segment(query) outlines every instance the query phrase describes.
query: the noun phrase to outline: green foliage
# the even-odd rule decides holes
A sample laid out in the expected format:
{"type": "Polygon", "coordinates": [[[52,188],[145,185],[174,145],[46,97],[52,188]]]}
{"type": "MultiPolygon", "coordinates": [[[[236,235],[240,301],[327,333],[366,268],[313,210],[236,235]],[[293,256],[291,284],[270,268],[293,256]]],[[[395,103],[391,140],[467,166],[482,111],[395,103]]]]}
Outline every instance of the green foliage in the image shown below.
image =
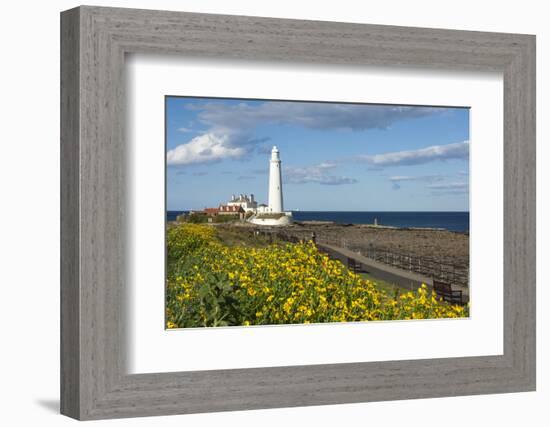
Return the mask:
{"type": "Polygon", "coordinates": [[[237,214],[226,214],[222,215],[218,215],[213,217],[213,222],[216,223],[226,223],[235,221],[239,220],[239,215],[237,214]]]}
{"type": "Polygon", "coordinates": [[[229,246],[222,244],[216,236],[215,227],[190,224],[182,224],[169,229],[167,234],[168,268],[166,294],[167,328],[206,326],[341,322],[376,320],[418,319],[467,316],[467,310],[462,307],[449,305],[441,301],[423,285],[415,292],[390,296],[376,287],[373,281],[367,280],[345,268],[343,264],[320,253],[313,243],[280,244],[263,247],[229,246]]]}
{"type": "Polygon", "coordinates": [[[208,221],[208,217],[206,215],[198,213],[191,213],[187,216],[186,221],[193,224],[207,223],[206,222],[208,221]]]}

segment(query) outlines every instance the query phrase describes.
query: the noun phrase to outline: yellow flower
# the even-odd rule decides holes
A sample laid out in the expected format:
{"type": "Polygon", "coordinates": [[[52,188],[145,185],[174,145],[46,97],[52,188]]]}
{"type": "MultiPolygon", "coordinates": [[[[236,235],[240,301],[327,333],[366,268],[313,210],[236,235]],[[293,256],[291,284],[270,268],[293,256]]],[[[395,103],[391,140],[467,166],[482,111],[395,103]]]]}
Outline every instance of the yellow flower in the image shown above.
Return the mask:
{"type": "Polygon", "coordinates": [[[361,275],[351,272],[339,261],[329,259],[325,254],[320,254],[312,243],[285,244],[275,244],[265,247],[251,248],[241,244],[229,247],[217,239],[215,227],[191,224],[184,224],[167,229],[168,277],[166,286],[167,298],[166,311],[167,325],[211,326],[212,319],[229,319],[230,324],[259,324],[301,322],[355,321],[424,318],[459,317],[467,316],[469,307],[452,306],[442,301],[423,283],[419,289],[393,297],[380,290],[375,283],[362,279],[361,275]],[[209,295],[217,295],[218,304],[214,313],[209,301],[209,295]]]}

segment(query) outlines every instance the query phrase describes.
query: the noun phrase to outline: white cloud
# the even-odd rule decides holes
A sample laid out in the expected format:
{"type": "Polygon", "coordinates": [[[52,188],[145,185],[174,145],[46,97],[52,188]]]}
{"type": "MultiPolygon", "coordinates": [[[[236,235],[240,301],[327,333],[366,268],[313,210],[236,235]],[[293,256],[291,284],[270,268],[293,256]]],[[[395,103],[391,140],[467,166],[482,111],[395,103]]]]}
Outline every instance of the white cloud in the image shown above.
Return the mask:
{"type": "Polygon", "coordinates": [[[415,181],[429,182],[440,181],[445,179],[445,175],[423,175],[421,176],[392,176],[388,179],[392,182],[415,181]]]}
{"type": "Polygon", "coordinates": [[[460,182],[453,182],[455,183],[450,183],[434,184],[428,185],[427,188],[434,190],[465,190],[469,187],[468,183],[460,182]]]}
{"type": "Polygon", "coordinates": [[[219,135],[212,133],[208,133],[193,138],[190,142],[178,146],[172,149],[167,152],[167,164],[171,166],[176,165],[186,165],[194,163],[202,163],[215,162],[227,158],[241,158],[246,152],[246,148],[241,146],[231,146],[229,135],[219,135]]]}
{"type": "MultiPolygon", "coordinates": [[[[257,127],[263,124],[290,125],[319,130],[335,129],[356,131],[370,129],[386,129],[396,122],[440,113],[447,110],[443,108],[369,105],[365,104],[350,104],[299,102],[283,102],[269,101],[258,104],[242,103],[229,105],[225,103],[213,102],[201,105],[187,104],[186,108],[198,111],[197,120],[208,127],[205,133],[169,151],[168,165],[180,165],[218,161],[225,158],[242,158],[256,151],[260,153],[268,153],[272,147],[261,144],[270,138],[252,138],[257,127]]],[[[194,132],[190,127],[180,127],[179,131],[185,133],[194,132]]]]}
{"type": "Polygon", "coordinates": [[[441,182],[450,176],[436,174],[436,175],[403,176],[393,176],[389,177],[389,180],[392,184],[392,190],[400,190],[402,182],[427,182],[426,188],[431,190],[432,194],[438,195],[451,194],[463,194],[468,193],[469,184],[464,182],[457,182],[445,183],[441,182]]]}
{"type": "Polygon", "coordinates": [[[401,188],[400,183],[413,181],[418,182],[432,182],[444,180],[446,178],[442,175],[424,175],[420,176],[392,176],[388,178],[392,184],[392,190],[400,190],[401,188]]]}
{"type": "MultiPolygon", "coordinates": [[[[201,106],[201,110],[198,115],[199,121],[218,129],[251,129],[262,123],[274,123],[286,125],[296,125],[312,129],[338,129],[361,130],[377,128],[384,129],[399,121],[427,116],[443,112],[446,108],[380,105],[302,102],[273,102],[251,105],[244,102],[234,105],[230,105],[219,103],[211,103],[201,106]]],[[[189,103],[188,108],[192,109],[197,108],[189,103]]]]}
{"type": "Polygon", "coordinates": [[[284,178],[284,182],[290,184],[298,184],[315,183],[323,185],[338,185],[353,184],[359,182],[355,179],[344,176],[332,175],[331,171],[337,166],[330,162],[325,162],[317,165],[304,167],[286,167],[283,174],[284,178]]]}
{"type": "Polygon", "coordinates": [[[431,194],[435,196],[442,196],[446,195],[455,196],[455,195],[459,196],[467,195],[469,192],[469,184],[466,182],[454,182],[450,183],[445,183],[428,185],[427,188],[431,190],[431,194]]]}
{"type": "Polygon", "coordinates": [[[415,150],[392,152],[369,156],[365,155],[358,158],[376,166],[391,166],[414,165],[422,164],[438,160],[441,161],[452,159],[468,159],[469,151],[469,140],[462,142],[443,145],[435,145],[415,150]]]}

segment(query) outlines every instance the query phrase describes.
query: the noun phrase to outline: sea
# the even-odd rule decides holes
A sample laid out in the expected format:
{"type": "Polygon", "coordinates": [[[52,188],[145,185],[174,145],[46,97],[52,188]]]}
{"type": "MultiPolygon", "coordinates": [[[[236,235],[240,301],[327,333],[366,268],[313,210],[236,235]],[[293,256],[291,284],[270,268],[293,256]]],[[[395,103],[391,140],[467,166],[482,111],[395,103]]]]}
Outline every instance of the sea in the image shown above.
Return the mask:
{"type": "MultiPolygon", "coordinates": [[[[386,211],[376,212],[330,211],[292,211],[294,220],[299,221],[331,221],[341,224],[374,224],[375,219],[378,225],[389,226],[404,228],[438,228],[456,232],[469,233],[469,212],[396,212],[386,211]]],[[[187,211],[167,211],[167,221],[174,221],[178,215],[187,211]]]]}

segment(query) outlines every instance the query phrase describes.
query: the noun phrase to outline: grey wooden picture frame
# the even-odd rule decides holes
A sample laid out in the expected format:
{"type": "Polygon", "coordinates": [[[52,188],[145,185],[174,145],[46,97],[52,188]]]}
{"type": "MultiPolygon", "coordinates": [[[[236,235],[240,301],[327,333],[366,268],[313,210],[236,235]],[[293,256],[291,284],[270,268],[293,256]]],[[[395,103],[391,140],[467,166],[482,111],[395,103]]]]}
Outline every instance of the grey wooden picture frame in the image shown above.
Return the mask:
{"type": "Polygon", "coordinates": [[[82,420],[313,405],[528,391],[535,390],[535,36],[529,35],[477,32],[159,11],[81,6],[61,13],[61,413],[82,420]],[[174,54],[190,57],[276,61],[354,66],[369,65],[400,66],[455,70],[485,70],[502,72],[504,81],[504,261],[503,354],[493,356],[335,364],[127,375],[126,368],[125,289],[128,265],[126,261],[127,239],[124,221],[126,208],[125,103],[124,65],[126,53],[174,54]]]}

